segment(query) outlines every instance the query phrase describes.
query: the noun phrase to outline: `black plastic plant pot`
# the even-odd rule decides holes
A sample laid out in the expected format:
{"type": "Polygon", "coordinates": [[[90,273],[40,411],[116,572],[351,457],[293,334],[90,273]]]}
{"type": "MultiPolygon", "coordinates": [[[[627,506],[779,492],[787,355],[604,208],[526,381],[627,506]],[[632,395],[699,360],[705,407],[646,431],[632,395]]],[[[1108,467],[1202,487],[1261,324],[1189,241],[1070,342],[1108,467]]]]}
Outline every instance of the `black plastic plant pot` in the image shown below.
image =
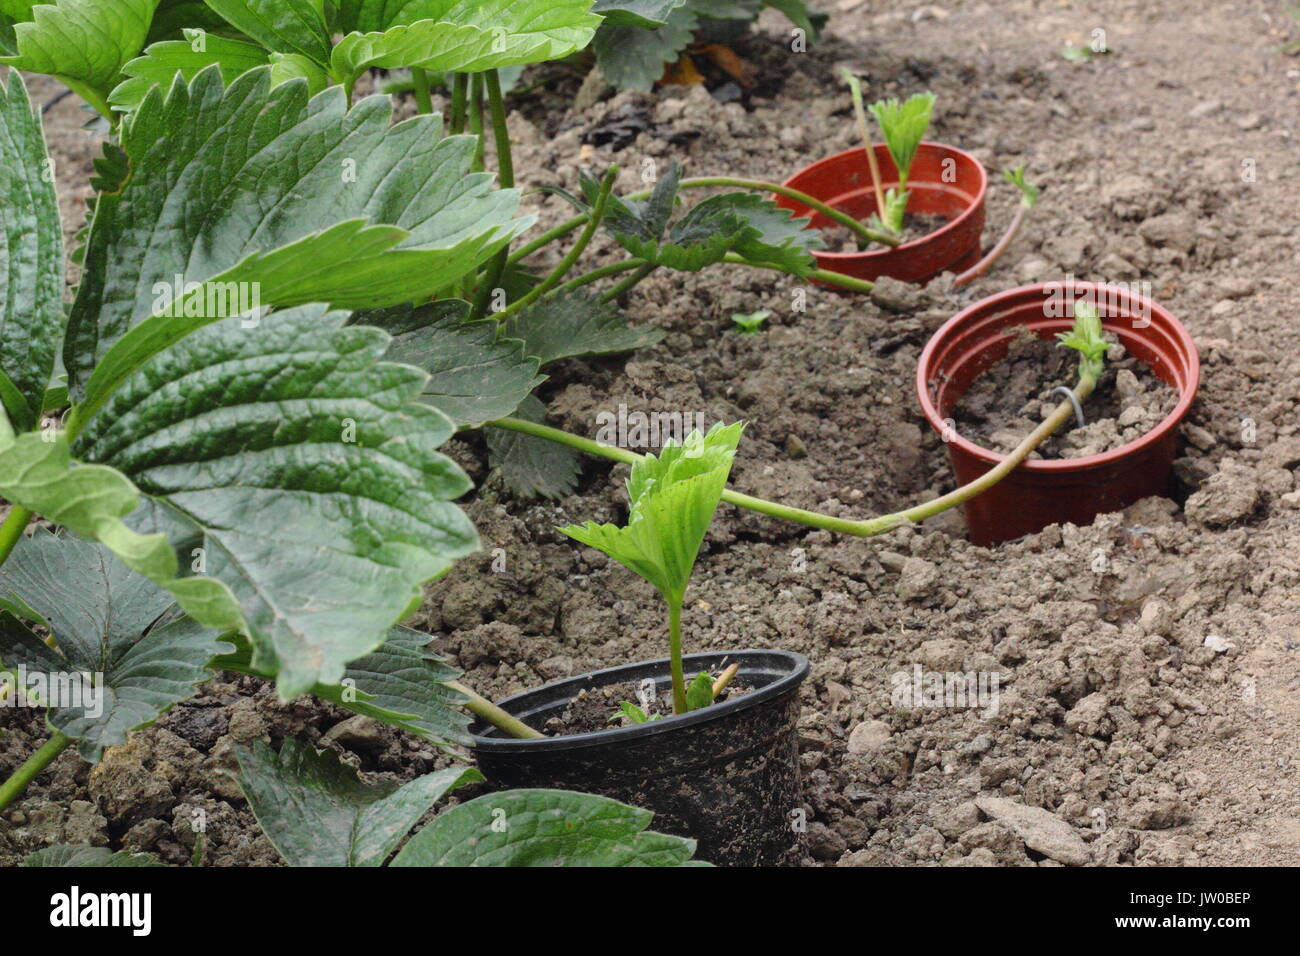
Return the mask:
{"type": "MultiPolygon", "coordinates": [[[[732,686],[749,691],[700,710],[636,725],[595,732],[528,740],[504,737],[496,728],[477,723],[472,729],[479,766],[490,784],[498,788],[558,788],[605,795],[654,812],[653,829],[697,839],[697,859],[728,866],[772,866],[795,860],[801,827],[795,825],[801,798],[797,753],[798,689],[810,671],[807,659],[798,653],[769,650],[690,654],[683,659],[687,676],[740,664],[732,686]]],[[[590,672],[499,701],[501,708],[540,730],[551,717],[559,715],[580,692],[654,679],[659,694],[671,687],[668,658],[590,672]]]]}

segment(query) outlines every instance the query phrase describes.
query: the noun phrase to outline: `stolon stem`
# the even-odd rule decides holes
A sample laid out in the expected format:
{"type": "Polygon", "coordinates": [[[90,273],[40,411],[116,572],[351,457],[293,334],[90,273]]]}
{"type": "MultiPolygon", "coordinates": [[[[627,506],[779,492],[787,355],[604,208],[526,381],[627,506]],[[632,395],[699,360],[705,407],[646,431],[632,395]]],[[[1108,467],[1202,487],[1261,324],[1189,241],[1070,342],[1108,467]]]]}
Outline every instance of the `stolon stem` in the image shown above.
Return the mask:
{"type": "MultiPolygon", "coordinates": [[[[872,537],[902,526],[923,521],[964,502],[991,488],[1017,467],[1046,439],[1073,417],[1074,404],[1066,399],[1008,455],[982,476],[942,496],[905,510],[864,520],[847,519],[788,506],[725,489],[721,499],[730,504],[775,517],[830,531],[861,537],[872,537]]],[[[642,458],[637,453],[578,436],[541,424],[513,418],[505,418],[486,423],[491,426],[514,431],[557,442],[590,454],[629,464],[642,458]]],[[[1076,398],[1081,404],[1095,387],[1096,378],[1082,377],[1073,391],[1076,398]]]]}

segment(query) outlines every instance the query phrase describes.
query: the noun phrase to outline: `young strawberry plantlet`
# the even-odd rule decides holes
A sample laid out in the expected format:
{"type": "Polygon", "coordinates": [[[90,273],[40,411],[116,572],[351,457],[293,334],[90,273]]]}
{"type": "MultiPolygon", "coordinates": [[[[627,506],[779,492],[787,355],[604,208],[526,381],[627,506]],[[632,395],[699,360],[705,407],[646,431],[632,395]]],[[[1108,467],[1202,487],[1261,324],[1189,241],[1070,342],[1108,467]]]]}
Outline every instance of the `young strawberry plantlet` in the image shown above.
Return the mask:
{"type": "Polygon", "coordinates": [[[682,664],[681,612],[690,575],[729,475],[743,427],[741,422],[724,427],[720,422],[704,434],[692,432],[682,444],[666,444],[659,456],[647,455],[634,462],[627,486],[631,503],[627,526],[591,523],[560,528],[563,533],[608,555],[656,586],[666,605],[674,715],[709,706],[713,701],[713,679],[706,674],[698,675],[688,692],[682,664]]]}
{"type": "Polygon", "coordinates": [[[761,310],[750,314],[740,313],[733,313],[731,318],[740,333],[744,335],[754,335],[760,332],[763,324],[772,314],[767,310],[761,310]]]}

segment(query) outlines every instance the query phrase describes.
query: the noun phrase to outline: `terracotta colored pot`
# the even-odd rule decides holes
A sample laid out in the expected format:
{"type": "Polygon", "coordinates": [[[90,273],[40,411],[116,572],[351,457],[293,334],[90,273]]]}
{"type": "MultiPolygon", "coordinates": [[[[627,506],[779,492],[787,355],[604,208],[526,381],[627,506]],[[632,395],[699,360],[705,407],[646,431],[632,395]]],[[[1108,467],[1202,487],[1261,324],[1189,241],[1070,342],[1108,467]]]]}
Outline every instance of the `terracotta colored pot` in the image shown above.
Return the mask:
{"type": "Polygon", "coordinates": [[[1044,339],[1071,327],[1073,313],[1067,297],[1092,297],[1107,331],[1115,333],[1128,351],[1180,394],[1176,407],[1157,427],[1133,442],[1103,454],[1073,459],[1028,460],[991,489],[964,504],[971,541],[984,546],[1033,533],[1054,522],[1088,525],[1098,514],[1121,509],[1146,496],[1168,494],[1181,423],[1193,402],[1199,382],[1200,362],[1191,336],[1171,313],[1146,297],[1116,287],[1084,282],[1025,285],[984,299],[959,312],[935,333],[920,356],[916,385],[921,408],[935,431],[949,435],[949,455],[958,485],[964,485],[986,472],[1003,457],[952,433],[949,414],[975,378],[1006,357],[1010,339],[1006,333],[1023,324],[1044,339]]]}
{"type": "MultiPolygon", "coordinates": [[[[941,216],[949,221],[930,234],[890,249],[879,247],[863,252],[814,252],[818,267],[869,281],[885,276],[908,282],[924,283],[946,271],[962,272],[978,263],[985,220],[986,171],[980,162],[962,150],[939,143],[923,142],[918,149],[909,178],[909,213],[941,216]]],[[[878,211],[865,150],[858,147],[825,158],[791,176],[783,185],[805,193],[863,222],[878,211]]],[[[829,218],[788,197],[775,196],[776,204],[801,216],[810,216],[812,229],[844,228],[829,218]]],[[[874,146],[884,189],[898,187],[897,170],[884,144],[874,146]]]]}

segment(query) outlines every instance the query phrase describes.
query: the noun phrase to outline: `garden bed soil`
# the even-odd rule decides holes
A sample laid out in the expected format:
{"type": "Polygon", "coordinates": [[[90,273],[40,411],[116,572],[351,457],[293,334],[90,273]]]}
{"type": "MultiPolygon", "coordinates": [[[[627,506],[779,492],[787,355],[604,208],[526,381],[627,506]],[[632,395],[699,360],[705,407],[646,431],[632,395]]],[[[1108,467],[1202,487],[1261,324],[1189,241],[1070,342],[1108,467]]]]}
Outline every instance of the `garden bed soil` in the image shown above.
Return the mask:
{"type": "MultiPolygon", "coordinates": [[[[1077,382],[1078,352],[1060,347],[1054,340],[1043,340],[1021,325],[1013,334],[1006,357],[977,377],[952,410],[957,432],[981,447],[1008,454],[1060,404],[1062,393],[1052,394],[1057,387],[1071,387],[1077,382]]],[[[1078,458],[1104,453],[1134,441],[1152,429],[1172,412],[1178,401],[1178,391],[1160,380],[1146,365],[1129,355],[1113,335],[1106,336],[1111,343],[1104,370],[1092,394],[1082,404],[1086,424],[1079,426],[1073,420],[1040,445],[1030,458],[1078,458]]]]}
{"type": "MultiPolygon", "coordinates": [[[[1300,856],[1300,491],[1300,334],[1293,229],[1300,203],[1285,157],[1294,158],[1300,60],[1275,53],[1290,30],[1278,4],[1246,0],[1214,5],[1101,3],[1085,18],[1072,6],[961,0],[930,8],[884,0],[837,11],[825,40],[804,55],[788,52],[788,25],[767,13],[762,36],[742,49],[764,76],[764,94],[722,106],[702,88],[616,96],[571,112],[567,87],[529,99],[536,111],[511,120],[528,207],[546,228],[571,214],[562,201],[534,191],[541,185],[573,186],[579,166],[621,162],[623,190],[637,190],[642,159],[686,161],[688,173],[783,178],[812,160],[855,145],[850,104],[835,71],[847,64],[869,78],[873,97],[936,91],[934,138],[969,149],[992,169],[1024,162],[1044,195],[1003,262],[955,295],[940,281],[882,306],[882,297],[844,296],[755,269],[652,276],[628,300],[631,317],[668,333],[659,346],[627,358],[559,366],[544,389],[556,425],[593,435],[600,410],[677,410],[750,421],[734,472],[734,487],[796,506],[861,517],[918,503],[953,487],[944,444],[923,420],[912,393],[917,357],[932,329],[964,305],[1011,285],[1074,276],[1141,282],[1191,330],[1204,362],[1199,396],[1184,427],[1176,499],[1148,499],[1086,527],[1058,526],[989,550],[968,543],[959,511],[873,540],[845,538],[722,506],[695,571],[684,622],[687,649],[776,646],[811,658],[799,728],[808,865],[1298,864],[1300,856]],[[906,692],[917,665],[926,673],[998,674],[998,706],[931,706],[906,692]],[[624,148],[583,146],[587,132],[621,109],[645,122],[624,148]],[[1114,55],[1074,64],[1059,54],[1103,23],[1114,55]],[[735,335],[730,313],[772,310],[762,336],[735,335]],[[1133,142],[1161,143],[1161,163],[1147,150],[1110,147],[1133,142]],[[1242,181],[1242,156],[1259,158],[1251,182],[1242,181]]],[[[188,860],[197,810],[206,814],[204,865],[270,865],[278,861],[230,776],[233,743],[293,736],[333,749],[374,778],[406,780],[447,763],[433,745],[307,697],[283,704],[265,682],[224,674],[92,769],[69,750],[0,819],[0,865],[51,842],[87,843],[154,851],[173,864],[188,860]]],[[[577,492],[559,501],[519,502],[487,473],[482,439],[472,434],[449,445],[479,484],[467,506],[486,547],[430,587],[417,620],[480,692],[497,699],[559,678],[666,653],[658,593],[617,564],[554,531],[572,521],[623,519],[625,467],[588,460],[577,492]]],[[[93,157],[71,98],[47,115],[70,230],[93,157]]],[[[11,773],[48,735],[39,714],[0,709],[0,773],[11,773]]],[[[1001,234],[1015,209],[1011,187],[990,190],[988,238],[1001,234]]],[[[59,89],[41,79],[31,84],[40,103],[59,89]]]]}

